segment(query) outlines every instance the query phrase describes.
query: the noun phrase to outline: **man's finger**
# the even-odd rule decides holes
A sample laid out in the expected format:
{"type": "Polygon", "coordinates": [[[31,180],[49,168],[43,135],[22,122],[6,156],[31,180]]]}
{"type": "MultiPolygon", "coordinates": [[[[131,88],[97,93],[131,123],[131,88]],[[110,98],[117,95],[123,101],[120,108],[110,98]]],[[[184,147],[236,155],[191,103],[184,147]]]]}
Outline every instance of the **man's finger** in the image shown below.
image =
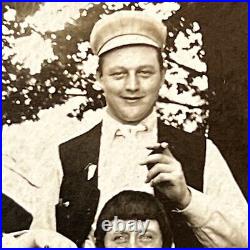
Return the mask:
{"type": "Polygon", "coordinates": [[[149,171],[147,175],[147,178],[145,182],[148,183],[156,176],[161,173],[171,173],[176,170],[176,167],[170,164],[165,164],[159,163],[155,165],[149,170],[149,171]]]}
{"type": "Polygon", "coordinates": [[[170,184],[173,178],[173,175],[170,173],[161,173],[159,174],[154,178],[150,181],[150,185],[154,187],[155,186],[160,184],[164,182],[169,182],[170,184]]]}
{"type": "Polygon", "coordinates": [[[168,147],[168,143],[166,142],[164,142],[160,143],[158,142],[156,143],[146,147],[148,149],[156,150],[159,149],[163,150],[167,148],[168,147]]]}
{"type": "Polygon", "coordinates": [[[169,148],[170,147],[166,147],[163,151],[162,153],[165,155],[170,156],[170,157],[175,159],[175,158],[171,152],[169,148]]]}
{"type": "Polygon", "coordinates": [[[41,231],[37,233],[36,238],[36,245],[41,248],[76,248],[76,245],[70,240],[64,236],[56,232],[52,231],[46,231],[41,230],[41,231]]]}
{"type": "Polygon", "coordinates": [[[157,163],[166,163],[164,164],[170,163],[172,162],[172,158],[170,156],[162,154],[154,154],[150,155],[145,159],[146,160],[139,163],[141,165],[145,165],[157,163]]]}
{"type": "Polygon", "coordinates": [[[156,142],[158,143],[156,143],[146,146],[147,149],[151,149],[152,150],[156,149],[160,147],[160,143],[156,142]]]}

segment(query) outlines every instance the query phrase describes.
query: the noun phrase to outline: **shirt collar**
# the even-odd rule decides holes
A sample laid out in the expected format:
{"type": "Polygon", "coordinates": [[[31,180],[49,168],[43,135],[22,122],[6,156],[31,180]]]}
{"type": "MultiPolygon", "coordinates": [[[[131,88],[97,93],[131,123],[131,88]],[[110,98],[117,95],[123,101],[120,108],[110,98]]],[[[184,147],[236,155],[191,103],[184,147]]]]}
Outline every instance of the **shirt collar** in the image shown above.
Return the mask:
{"type": "MultiPolygon", "coordinates": [[[[103,116],[103,122],[102,135],[108,136],[112,138],[114,138],[115,135],[118,130],[123,126],[130,126],[132,127],[137,125],[133,125],[123,124],[114,118],[108,113],[106,107],[103,116]]],[[[143,120],[138,124],[144,125],[146,127],[146,131],[150,132],[154,130],[157,126],[157,115],[156,108],[154,108],[152,112],[143,120]]]]}

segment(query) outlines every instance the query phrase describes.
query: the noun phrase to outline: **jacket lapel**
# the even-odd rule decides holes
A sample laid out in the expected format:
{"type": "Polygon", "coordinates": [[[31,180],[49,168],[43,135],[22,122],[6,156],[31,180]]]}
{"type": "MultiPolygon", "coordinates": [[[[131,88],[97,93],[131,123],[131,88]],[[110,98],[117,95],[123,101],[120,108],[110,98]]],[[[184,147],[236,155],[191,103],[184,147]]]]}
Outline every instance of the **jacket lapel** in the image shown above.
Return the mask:
{"type": "Polygon", "coordinates": [[[98,181],[98,164],[100,148],[100,144],[101,132],[102,122],[97,125],[94,128],[84,135],[80,144],[81,146],[79,150],[78,158],[81,166],[80,170],[84,175],[84,179],[97,187],[98,181]],[[90,173],[94,171],[94,175],[90,174],[90,173]]]}

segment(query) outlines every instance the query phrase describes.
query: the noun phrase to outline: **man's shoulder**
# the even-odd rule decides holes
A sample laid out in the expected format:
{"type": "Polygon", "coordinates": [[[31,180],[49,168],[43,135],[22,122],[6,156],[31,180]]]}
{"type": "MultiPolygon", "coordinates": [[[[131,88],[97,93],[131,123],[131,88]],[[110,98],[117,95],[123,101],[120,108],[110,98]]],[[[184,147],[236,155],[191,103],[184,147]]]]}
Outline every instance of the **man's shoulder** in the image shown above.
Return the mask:
{"type": "Polygon", "coordinates": [[[207,138],[203,135],[205,134],[197,133],[191,133],[179,128],[176,128],[172,126],[167,124],[160,120],[158,124],[159,128],[159,131],[160,129],[161,133],[165,133],[177,138],[182,139],[190,140],[199,141],[203,143],[205,143],[206,139],[207,138]]]}
{"type": "Polygon", "coordinates": [[[60,144],[59,147],[61,149],[73,148],[73,147],[77,146],[82,143],[95,137],[100,137],[101,133],[101,130],[102,122],[100,122],[94,125],[86,131],[83,133],[68,140],[60,144]]]}

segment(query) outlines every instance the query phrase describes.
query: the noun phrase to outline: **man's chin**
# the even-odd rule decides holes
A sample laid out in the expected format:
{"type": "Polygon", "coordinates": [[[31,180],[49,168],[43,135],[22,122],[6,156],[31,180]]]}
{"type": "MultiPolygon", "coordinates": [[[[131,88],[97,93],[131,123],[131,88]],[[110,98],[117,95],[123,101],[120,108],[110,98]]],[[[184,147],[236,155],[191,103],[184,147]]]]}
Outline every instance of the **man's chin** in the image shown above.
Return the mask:
{"type": "Polygon", "coordinates": [[[149,114],[139,114],[131,115],[131,114],[128,116],[129,115],[121,117],[120,118],[119,120],[123,122],[121,123],[130,124],[135,124],[135,125],[139,123],[146,118],[149,114]]]}
{"type": "Polygon", "coordinates": [[[153,108],[144,112],[138,112],[138,107],[137,110],[133,110],[131,107],[129,110],[113,110],[108,108],[107,110],[110,115],[115,119],[124,124],[138,124],[152,113],[153,108]]]}

